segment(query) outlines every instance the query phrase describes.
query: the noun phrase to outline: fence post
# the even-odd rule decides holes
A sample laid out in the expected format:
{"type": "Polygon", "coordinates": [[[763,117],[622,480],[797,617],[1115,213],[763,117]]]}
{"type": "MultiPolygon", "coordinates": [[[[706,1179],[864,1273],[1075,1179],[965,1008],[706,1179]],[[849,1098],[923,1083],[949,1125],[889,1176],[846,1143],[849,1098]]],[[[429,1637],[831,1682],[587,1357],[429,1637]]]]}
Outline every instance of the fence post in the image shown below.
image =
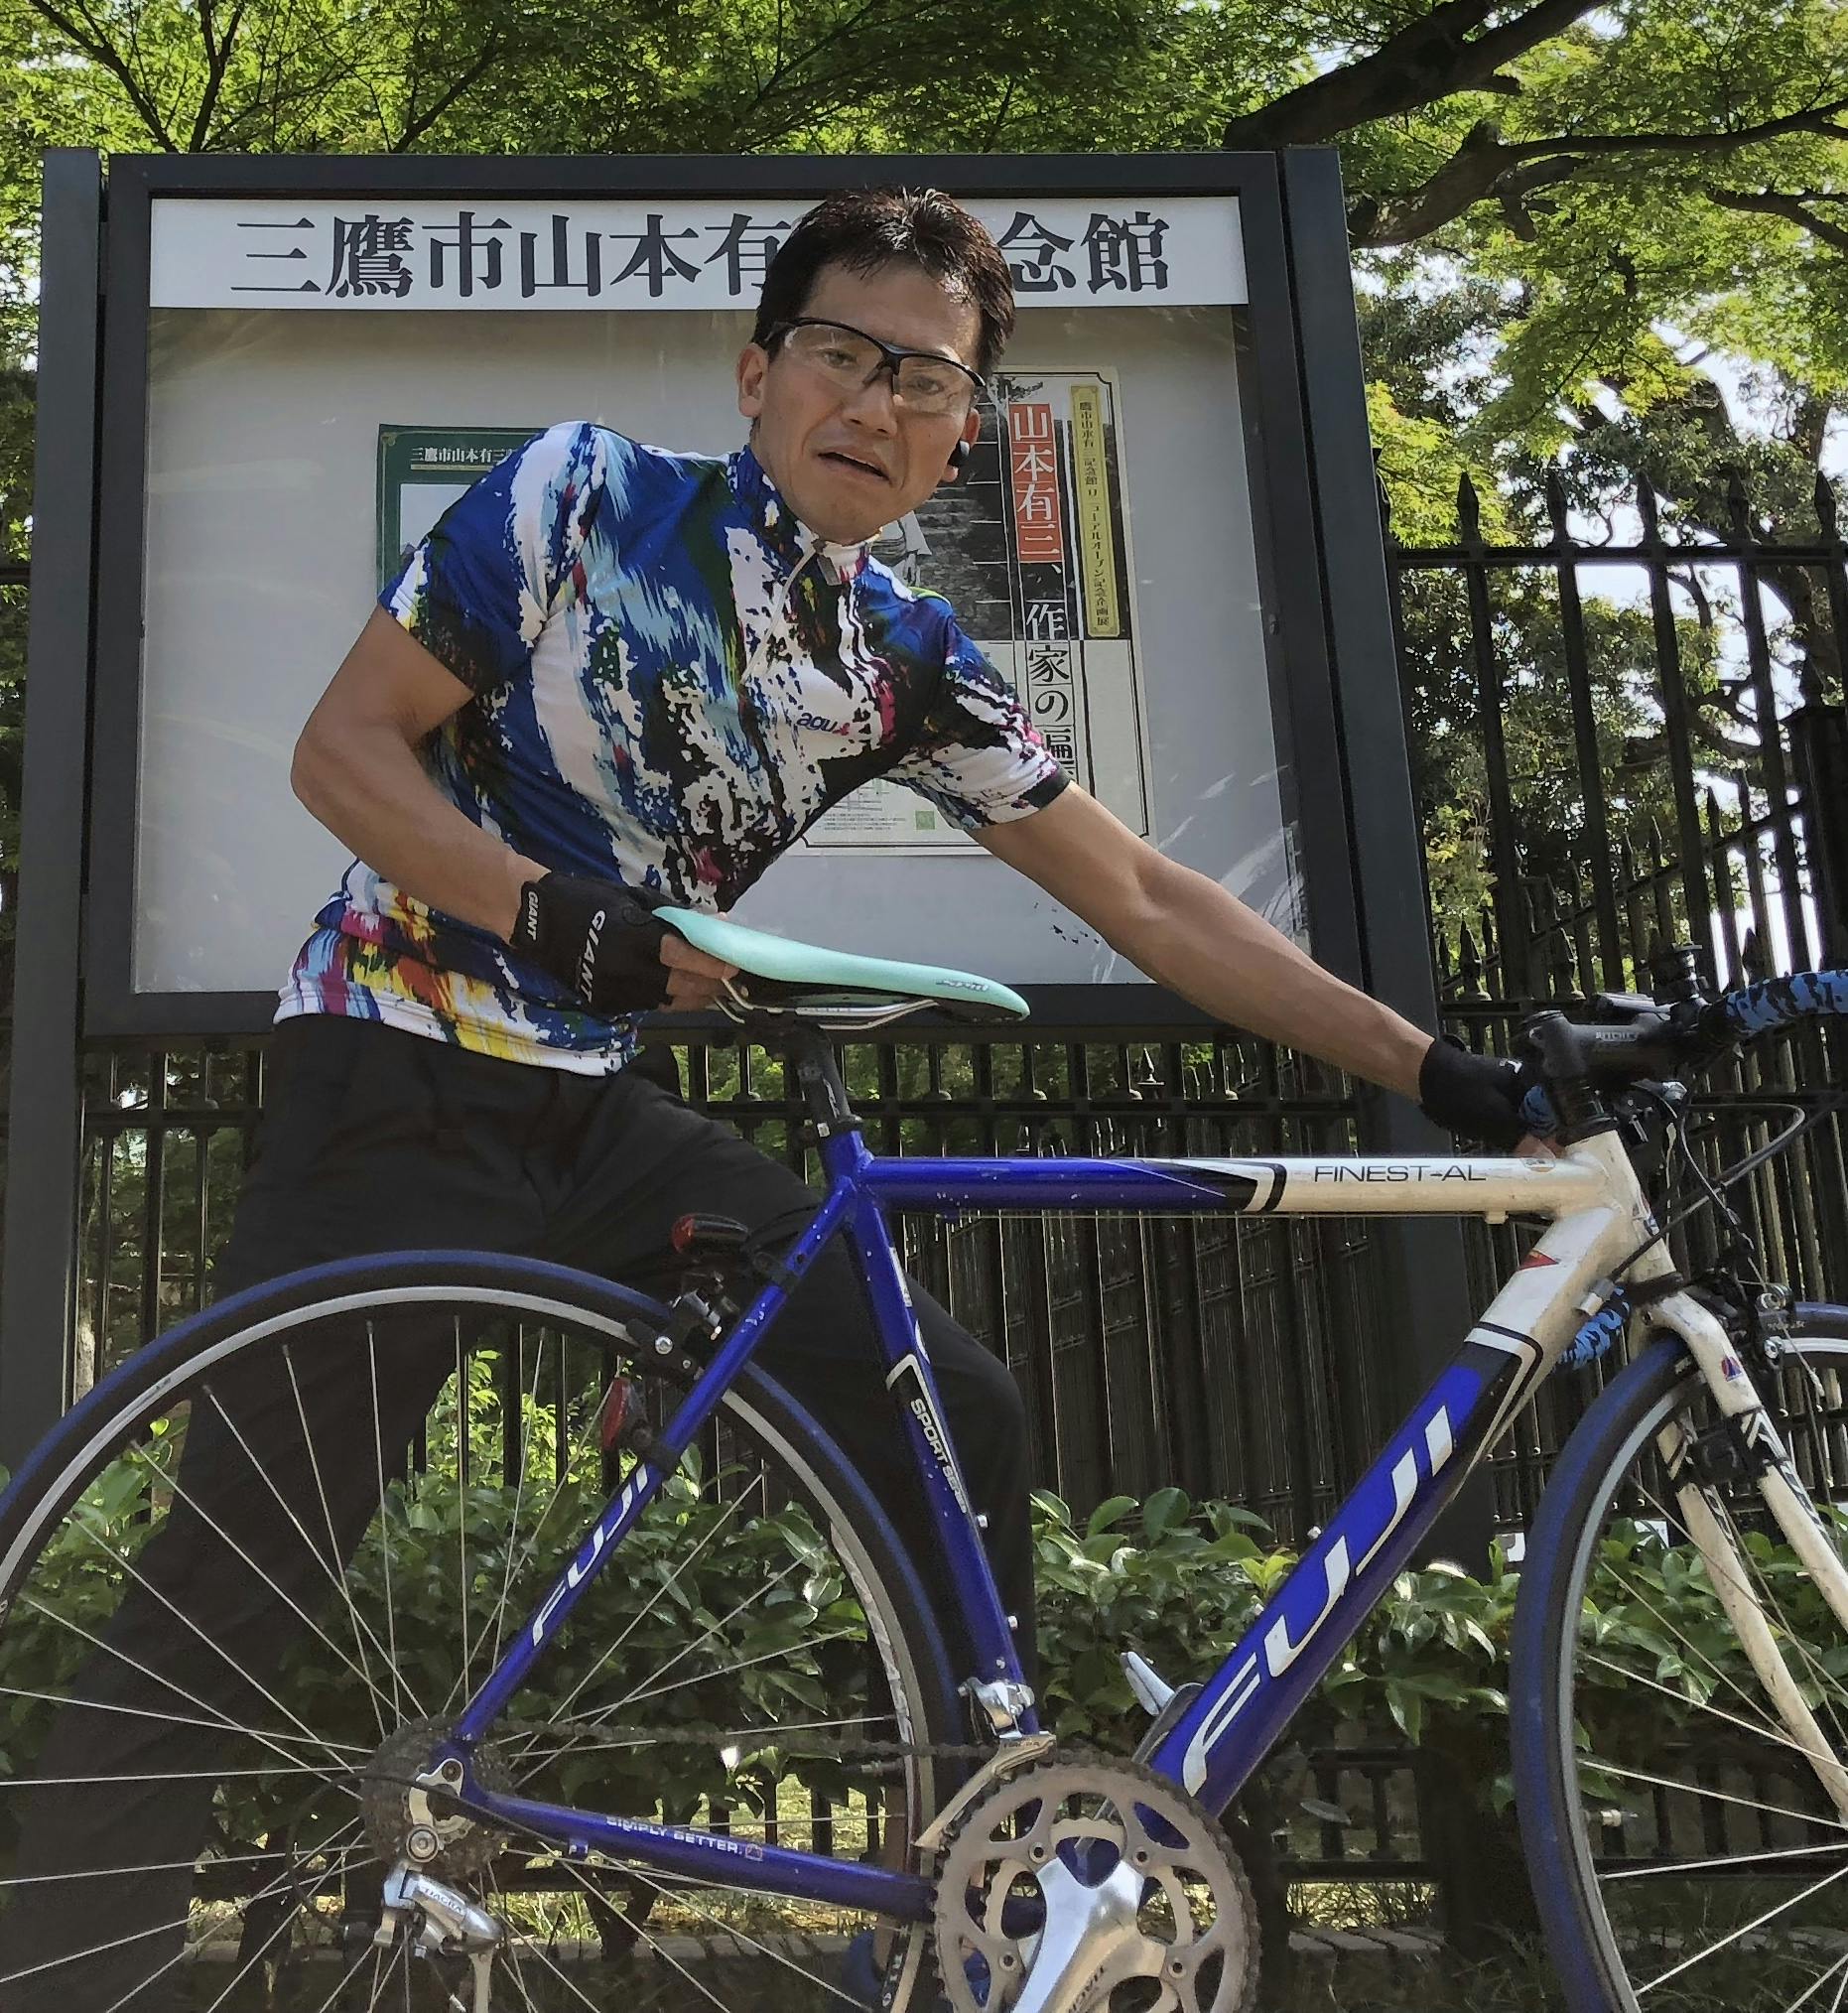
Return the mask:
{"type": "MultiPolygon", "coordinates": [[[[1331,149],[1284,150],[1284,185],[1302,335],[1304,396],[1327,554],[1340,556],[1327,599],[1328,631],[1344,750],[1352,872],[1360,929],[1360,971],[1345,973],[1416,1025],[1436,1031],[1439,1025],[1423,850],[1412,786],[1400,659],[1369,436],[1338,161],[1331,149]]],[[[1393,1397],[1406,1406],[1450,1359],[1471,1318],[1462,1225],[1451,1219],[1383,1221],[1374,1245],[1391,1323],[1393,1397]]],[[[1406,1156],[1445,1151],[1450,1141],[1405,1100],[1381,1093],[1360,1100],[1359,1141],[1368,1151],[1406,1156]]],[[[1476,1478],[1439,1529],[1438,1547],[1478,1568],[1486,1556],[1491,1524],[1487,1481],[1476,1478]]]]}
{"type": "Polygon", "coordinates": [[[1797,709],[1788,719],[1793,767],[1800,798],[1806,857],[1819,931],[1819,962],[1834,968],[1848,963],[1848,712],[1842,705],[1811,702],[1797,709]]]}
{"type": "Polygon", "coordinates": [[[0,1460],[15,1467],[65,1408],[74,1298],[79,1168],[79,930],[92,592],[89,564],[96,481],[98,269],[102,210],[100,157],[91,149],[58,149],[46,156],[36,446],[26,723],[32,756],[23,795],[5,1232],[7,1264],[0,1295],[0,1460]]]}

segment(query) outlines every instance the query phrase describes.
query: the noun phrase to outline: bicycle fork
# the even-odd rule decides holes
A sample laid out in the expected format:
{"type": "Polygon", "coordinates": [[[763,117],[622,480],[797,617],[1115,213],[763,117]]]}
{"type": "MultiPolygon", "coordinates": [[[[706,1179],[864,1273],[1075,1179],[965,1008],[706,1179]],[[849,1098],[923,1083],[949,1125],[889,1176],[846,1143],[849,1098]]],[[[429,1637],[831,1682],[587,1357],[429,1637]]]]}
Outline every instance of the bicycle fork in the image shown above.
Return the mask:
{"type": "MultiPolygon", "coordinates": [[[[1683,1524],[1706,1565],[1710,1581],[1750,1663],[1789,1734],[1840,1816],[1848,1822],[1848,1770],[1836,1755],[1791,1673],[1750,1579],[1716,1488],[1700,1473],[1695,1441],[1679,1420],[1670,1420],[1656,1440],[1683,1524]]],[[[1659,1302],[1658,1318],[1681,1337],[1731,1431],[1758,1469],[1757,1483],[1771,1514],[1844,1629],[1848,1631],[1848,1573],[1769,1412],[1719,1321],[1687,1293],[1677,1291],[1659,1302]]]]}

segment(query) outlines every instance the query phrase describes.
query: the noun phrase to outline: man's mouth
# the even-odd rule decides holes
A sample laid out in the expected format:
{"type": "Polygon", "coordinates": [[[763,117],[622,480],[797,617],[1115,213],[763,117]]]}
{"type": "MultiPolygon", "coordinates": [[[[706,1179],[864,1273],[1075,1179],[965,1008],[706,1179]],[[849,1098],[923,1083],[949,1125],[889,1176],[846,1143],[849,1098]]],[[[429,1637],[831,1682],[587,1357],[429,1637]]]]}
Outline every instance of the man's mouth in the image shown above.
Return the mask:
{"type": "Polygon", "coordinates": [[[883,482],[889,480],[885,470],[876,464],[842,451],[823,451],[820,458],[837,466],[870,476],[883,482]]]}

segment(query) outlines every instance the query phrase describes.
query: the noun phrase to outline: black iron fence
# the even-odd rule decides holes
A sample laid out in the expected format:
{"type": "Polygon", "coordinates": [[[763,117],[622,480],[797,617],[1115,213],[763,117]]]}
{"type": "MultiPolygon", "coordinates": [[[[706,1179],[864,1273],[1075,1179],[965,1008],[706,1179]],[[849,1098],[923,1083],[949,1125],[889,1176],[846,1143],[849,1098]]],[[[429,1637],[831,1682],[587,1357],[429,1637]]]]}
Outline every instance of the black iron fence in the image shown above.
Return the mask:
{"type": "MultiPolygon", "coordinates": [[[[1543,1003],[1580,1007],[1598,991],[1648,990],[1650,955],[1675,943],[1693,944],[1708,984],[1732,988],[1775,971],[1848,962],[1848,717],[1841,702],[1848,627],[1848,556],[1833,488],[1817,479],[1813,535],[1770,541],[1739,480],[1728,484],[1724,529],[1665,533],[1656,496],[1645,485],[1633,496],[1632,538],[1595,540],[1575,528],[1557,475],[1545,489],[1552,539],[1539,547],[1489,541],[1474,486],[1461,484],[1455,545],[1389,549],[1401,669],[1430,865],[1434,955],[1446,1021],[1475,1045],[1505,1053],[1526,1014],[1543,1003]]],[[[1842,1118],[1833,1116],[1740,1188],[1741,1211],[1772,1272],[1807,1295],[1848,1294],[1848,1166],[1842,1118]]],[[[1763,1146],[1795,1109],[1817,1109],[1848,1076],[1848,1043],[1836,1029],[1806,1032],[1712,1072],[1699,1098],[1696,1153],[1710,1176],[1763,1146]]],[[[1548,1464],[1596,1380],[1556,1379],[1496,1458],[1498,1521],[1518,1528],[1532,1511],[1548,1464]]],[[[1470,1239],[1472,1289],[1485,1296],[1518,1255],[1515,1232],[1478,1230],[1470,1239]]],[[[1676,1241],[1694,1269],[1716,1257],[1713,1220],[1699,1218],[1676,1241]]]]}
{"type": "MultiPolygon", "coordinates": [[[[1380,1365],[1382,1329],[1362,1225],[1325,1220],[1101,1218],[1065,1215],[904,1219],[902,1248],[913,1275],[1013,1367],[1028,1401],[1036,1479],[1084,1514],[1104,1497],[1170,1485],[1241,1501],[1295,1537],[1320,1520],[1390,1423],[1380,1365]]],[[[926,1041],[851,1044],[843,1059],[874,1149],[898,1153],[1330,1152],[1352,1149],[1352,1100],[1339,1078],[1261,1043],[1229,1037],[1192,1042],[926,1041]]],[[[81,1389],[152,1333],[202,1303],[212,1259],[226,1235],[263,1090],[263,1050],[257,1047],[96,1051],[87,1062],[76,1386],[81,1389]]],[[[781,1058],[753,1045],[696,1040],[679,1051],[689,1100],[798,1166],[800,1112],[781,1058]]]]}

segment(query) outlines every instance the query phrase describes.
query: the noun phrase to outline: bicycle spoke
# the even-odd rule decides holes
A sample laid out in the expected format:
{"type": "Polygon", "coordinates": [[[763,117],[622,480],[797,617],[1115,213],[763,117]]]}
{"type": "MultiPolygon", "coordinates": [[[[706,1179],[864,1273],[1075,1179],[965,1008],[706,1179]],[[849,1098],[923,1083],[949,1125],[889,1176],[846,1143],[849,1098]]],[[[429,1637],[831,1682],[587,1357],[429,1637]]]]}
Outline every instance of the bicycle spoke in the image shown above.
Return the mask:
{"type": "Polygon", "coordinates": [[[1702,1871],[1730,1871],[1742,1866],[1799,1859],[1812,1859],[1834,1853],[1848,1853],[1848,1841],[1839,1843],[1772,1848],[1756,1851],[1739,1851],[1704,1860],[1675,1860],[1615,1870],[1598,1876],[1603,1883],[1612,1885],[1667,1876],[1679,1877],[1702,1871]]]}
{"type": "MultiPolygon", "coordinates": [[[[678,1679],[674,1683],[632,1693],[622,1704],[638,1703],[670,1694],[691,1685],[708,1681],[715,1677],[731,1675],[744,1670],[754,1668],[788,1654],[783,1648],[716,1667],[713,1671],[678,1679]]],[[[858,1634],[853,1628],[843,1628],[830,1634],[810,1639],[804,1645],[805,1650],[812,1650],[833,1642],[851,1639],[858,1634]]]]}
{"type": "Polygon", "coordinates": [[[459,1695],[464,1698],[471,1695],[469,1614],[470,1589],[467,1556],[467,1503],[469,1464],[468,1381],[460,1316],[454,1322],[456,1375],[457,1466],[458,1508],[456,1522],[459,1550],[461,1670],[446,1698],[443,1713],[450,1713],[459,1695]]]}
{"type": "Polygon", "coordinates": [[[1848,1831],[1848,1824],[1835,1812],[1819,1813],[1797,1810],[1709,1788],[1680,1779],[1657,1775],[1624,1766],[1616,1762],[1594,1757],[1591,1764],[1605,1774],[1773,1815],[1788,1817],[1798,1821],[1837,1830],[1848,1831]]]}
{"type": "MultiPolygon", "coordinates": [[[[526,1421],[530,1410],[537,1409],[537,1396],[544,1355],[543,1342],[534,1351],[534,1371],[531,1391],[522,1393],[524,1401],[516,1430],[521,1436],[521,1456],[508,1532],[506,1564],[500,1593],[493,1616],[494,1638],[486,1660],[490,1671],[498,1665],[501,1652],[505,1617],[512,1590],[514,1561],[518,1547],[519,1525],[527,1478],[529,1449],[525,1436],[526,1421]]],[[[519,1331],[516,1326],[512,1345],[517,1355],[520,1346],[519,1331]]]]}
{"type": "Polygon", "coordinates": [[[675,1586],[727,1526],[753,1491],[760,1490],[763,1478],[760,1473],[746,1489],[727,1506],[714,1527],[672,1572],[649,1604],[638,1612],[604,1650],[597,1660],[559,1704],[556,1717],[563,1717],[591,1682],[598,1677],[636,1628],[655,1613],[659,1602],[675,1586]]]}
{"type": "MultiPolygon", "coordinates": [[[[728,2013],[728,2009],[667,1948],[664,1943],[652,1936],[623,1909],[616,1907],[612,1910],[654,1952],[670,1965],[722,2013],[728,2013]]],[[[562,1859],[558,1863],[576,1880],[605,1906],[611,1906],[606,1897],[598,1894],[579,1868],[562,1859]]]]}
{"type": "MultiPolygon", "coordinates": [[[[275,1856],[271,1851],[230,1855],[213,1855],[136,1865],[94,1868],[88,1867],[52,1874],[0,1877],[0,1890],[59,1882],[110,1878],[194,1869],[202,1865],[211,1868],[248,1864],[268,1864],[275,1856]]],[[[319,1849],[314,1856],[340,1859],[370,1848],[356,1844],[334,1850],[319,1849]]],[[[108,1778],[83,1780],[121,1780],[108,1778]]]]}
{"type": "MultiPolygon", "coordinates": [[[[752,1592],[708,1627],[653,1673],[655,1679],[663,1677],[716,1637],[740,1614],[779,1585],[801,1567],[803,1560],[795,1559],[763,1588],[752,1592]]],[[[607,1718],[634,1703],[658,1694],[653,1690],[643,1690],[639,1685],[601,1710],[600,1717],[607,1718]]],[[[714,1673],[707,1673],[686,1681],[698,1682],[714,1673]]]]}
{"type": "Polygon", "coordinates": [[[359,1954],[344,1974],[316,2009],[314,2013],[331,2013],[337,2001],[346,1988],[356,1977],[369,1956],[377,1953],[362,1948],[359,1954]]]}
{"type": "MultiPolygon", "coordinates": [[[[339,1561],[340,1549],[319,1458],[316,1452],[291,1349],[285,1344],[281,1352],[293,1395],[298,1418],[329,1537],[329,1558],[339,1561]]],[[[353,1631],[354,1642],[360,1661],[362,1678],[373,1703],[380,1741],[384,1740],[389,1730],[378,1690],[371,1678],[369,1661],[366,1657],[361,1620],[344,1575],[340,1573],[337,1584],[353,1631]]]]}
{"type": "MultiPolygon", "coordinates": [[[[194,1695],[67,1617],[51,1611],[30,1596],[22,1596],[20,1606],[59,1623],[79,1639],[116,1658],[128,1668],[213,1717],[199,1724],[243,1735],[279,1753],[284,1761],[294,1766],[297,1758],[278,1744],[285,1740],[305,1740],[333,1753],[326,1739],[304,1726],[300,1735],[281,1733],[273,1736],[255,1727],[244,1725],[194,1695]]],[[[0,1780],[25,1780],[20,1777],[0,1780]]]]}
{"type": "MultiPolygon", "coordinates": [[[[271,1745],[304,1740],[304,1736],[276,1730],[264,1733],[237,1725],[226,1717],[203,1719],[120,1703],[0,1685],[0,1696],[64,1706],[74,1705],[84,1710],[157,1720],[164,1725],[188,1725],[217,1732],[238,1732],[271,1745]]],[[[312,1743],[333,1755],[343,1752],[361,1756],[369,1751],[364,1748],[316,1734],[312,1743]]],[[[155,1674],[132,1660],[122,1657],[127,1666],[152,1678],[155,1674]]],[[[49,1612],[37,1604],[23,1599],[20,1606],[41,1614],[49,1612]]],[[[105,1648],[88,1632],[72,1628],[81,1639],[105,1648]]],[[[191,1698],[176,1686],[168,1685],[178,1696],[191,1698]]]]}
{"type": "MultiPolygon", "coordinates": [[[[657,1893],[678,1900],[701,1919],[751,1947],[843,2004],[859,2009],[861,2002],[853,1998],[832,1982],[807,1969],[785,1954],[775,1950],[750,1934],[741,1924],[729,1923],[686,1900],[680,1891],[658,1880],[638,1866],[630,1865],[626,1870],[657,1893]]],[[[726,1891],[749,1893],[745,1888],[731,1888],[726,1891]]]]}
{"type": "MultiPolygon", "coordinates": [[[[169,1488],[226,1546],[237,1555],[304,1624],[363,1684],[373,1705],[382,1741],[387,1730],[379,1703],[380,1695],[367,1668],[355,1663],[302,1606],[261,1567],[237,1542],[175,1481],[161,1475],[162,1485],[169,1488]]],[[[138,1448],[130,1451],[154,1475],[160,1472],[138,1448]]],[[[349,1595],[344,1602],[354,1621],[357,1641],[358,1618],[349,1595]]]]}
{"type": "Polygon", "coordinates": [[[1707,1961],[1748,1935],[1848,1875],[1847,1865],[1762,1913],[1750,1922],[1740,1926],[1712,1946],[1638,1988],[1639,1998],[1683,1974],[1697,1964],[1707,1961]]]}
{"type": "MultiPolygon", "coordinates": [[[[1815,1980],[1785,2009],[1785,2013],[1799,2013],[1799,2009],[1839,1975],[1844,1986],[1848,1986],[1848,1952],[1815,1980]]],[[[1829,2013],[1838,2013],[1842,2003],[1841,1988],[1839,1987],[1829,2013]]]]}
{"type": "MultiPolygon", "coordinates": [[[[401,1670],[396,1635],[396,1611],[391,1578],[391,1543],[387,1542],[381,1544],[389,1664],[392,1676],[395,1713],[402,1718],[402,1705],[397,1701],[400,1687],[410,1696],[417,1716],[424,1717],[424,1709],[401,1670]]],[[[370,1394],[380,1526],[389,1527],[382,1438],[382,1420],[379,1400],[377,1354],[375,1323],[368,1319],[366,1326],[370,1394]]]]}

